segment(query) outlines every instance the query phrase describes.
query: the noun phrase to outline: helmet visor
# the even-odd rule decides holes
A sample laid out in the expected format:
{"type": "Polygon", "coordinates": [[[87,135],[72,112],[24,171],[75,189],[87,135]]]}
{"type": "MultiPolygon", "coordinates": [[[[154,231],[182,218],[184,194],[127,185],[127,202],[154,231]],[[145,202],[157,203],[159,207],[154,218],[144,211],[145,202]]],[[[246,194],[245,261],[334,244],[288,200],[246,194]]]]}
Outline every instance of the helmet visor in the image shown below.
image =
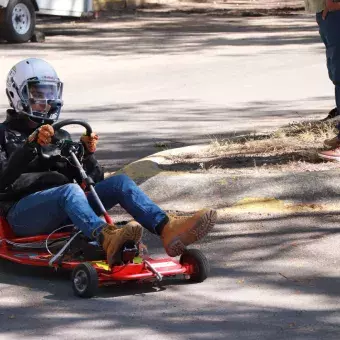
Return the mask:
{"type": "Polygon", "coordinates": [[[26,102],[29,108],[30,115],[44,119],[48,119],[57,120],[59,115],[62,104],[62,84],[59,82],[27,82],[26,86],[24,87],[22,92],[26,102]]]}

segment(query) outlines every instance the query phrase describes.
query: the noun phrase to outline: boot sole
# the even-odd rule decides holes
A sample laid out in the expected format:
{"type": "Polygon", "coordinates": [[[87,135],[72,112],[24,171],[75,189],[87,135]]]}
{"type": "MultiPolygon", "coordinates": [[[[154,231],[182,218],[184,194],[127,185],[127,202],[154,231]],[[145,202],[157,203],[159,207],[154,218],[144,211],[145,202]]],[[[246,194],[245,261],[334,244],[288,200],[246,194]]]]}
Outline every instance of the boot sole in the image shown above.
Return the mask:
{"type": "MultiPolygon", "coordinates": [[[[190,243],[191,244],[200,240],[208,234],[212,229],[216,222],[217,216],[217,212],[214,210],[210,210],[205,213],[189,231],[186,231],[186,233],[189,233],[195,237],[194,241],[190,243]]],[[[166,251],[169,256],[174,257],[178,256],[183,254],[189,244],[186,244],[181,240],[181,236],[179,236],[167,245],[166,251]]]]}
{"type": "Polygon", "coordinates": [[[120,251],[125,242],[130,241],[139,242],[141,239],[143,230],[141,226],[134,228],[133,229],[130,233],[128,233],[121,239],[120,244],[116,253],[113,253],[107,260],[109,261],[107,261],[110,267],[112,267],[112,265],[114,262],[115,257],[118,252],[119,251],[120,251]]]}
{"type": "Polygon", "coordinates": [[[318,155],[320,158],[333,161],[340,162],[340,155],[339,157],[333,156],[329,156],[318,153],[318,155]]]}

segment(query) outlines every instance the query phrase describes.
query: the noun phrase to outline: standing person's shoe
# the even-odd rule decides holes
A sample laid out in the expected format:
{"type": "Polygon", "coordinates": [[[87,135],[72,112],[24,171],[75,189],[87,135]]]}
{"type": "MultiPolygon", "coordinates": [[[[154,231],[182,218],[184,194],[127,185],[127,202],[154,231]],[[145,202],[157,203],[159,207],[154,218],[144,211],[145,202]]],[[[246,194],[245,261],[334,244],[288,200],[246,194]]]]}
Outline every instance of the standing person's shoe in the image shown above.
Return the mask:
{"type": "Polygon", "coordinates": [[[318,151],[318,156],[322,158],[323,159],[327,160],[331,160],[340,162],[340,147],[338,147],[331,150],[327,150],[319,152],[318,151]]]}
{"type": "Polygon", "coordinates": [[[324,146],[329,148],[334,149],[338,147],[340,147],[340,141],[337,135],[336,137],[335,137],[331,139],[326,139],[324,142],[324,146]]]}
{"type": "Polygon", "coordinates": [[[339,119],[340,121],[340,115],[337,108],[335,108],[331,110],[325,118],[320,121],[328,121],[337,120],[339,119]]]}
{"type": "Polygon", "coordinates": [[[215,210],[211,209],[203,209],[203,210],[196,212],[193,216],[180,218],[169,217],[169,222],[165,225],[161,234],[163,245],[168,255],[172,257],[178,256],[184,252],[186,247],[187,246],[201,239],[209,233],[216,222],[217,214],[215,210]]]}
{"type": "Polygon", "coordinates": [[[133,220],[132,222],[128,223],[123,227],[119,228],[114,225],[106,224],[102,230],[99,236],[99,241],[107,255],[107,262],[111,267],[116,254],[120,251],[125,242],[129,241],[133,241],[137,243],[141,240],[142,234],[142,226],[133,220]]]}

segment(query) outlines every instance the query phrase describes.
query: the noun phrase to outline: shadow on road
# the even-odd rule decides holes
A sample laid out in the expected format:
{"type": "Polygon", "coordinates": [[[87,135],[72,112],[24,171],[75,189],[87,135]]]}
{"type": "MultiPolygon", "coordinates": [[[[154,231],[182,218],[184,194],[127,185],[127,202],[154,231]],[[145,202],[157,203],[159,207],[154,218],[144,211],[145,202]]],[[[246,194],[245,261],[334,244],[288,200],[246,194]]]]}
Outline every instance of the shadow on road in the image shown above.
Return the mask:
{"type": "Polygon", "coordinates": [[[66,330],[77,325],[85,331],[107,332],[118,326],[126,332],[153,332],[192,339],[215,339],[224,339],[228,336],[239,339],[280,339],[293,338],[298,340],[313,339],[337,339],[340,325],[338,320],[340,311],[338,307],[340,279],[332,269],[326,276],[326,269],[331,269],[339,255],[336,245],[340,238],[338,214],[321,214],[291,217],[259,218],[249,223],[248,218],[230,221],[228,228],[219,224],[204,243],[197,246],[211,259],[212,271],[209,281],[217,290],[211,290],[211,285],[201,284],[194,285],[171,282],[165,286],[166,296],[163,290],[156,290],[150,286],[129,285],[103,289],[97,298],[90,300],[77,299],[73,297],[65,274],[56,274],[41,269],[33,270],[0,262],[2,274],[0,280],[2,286],[1,295],[6,296],[7,285],[17,285],[33,291],[45,292],[44,303],[31,309],[31,305],[16,306],[4,303],[0,308],[0,318],[2,326],[2,334],[14,334],[23,336],[34,332],[35,337],[50,334],[51,327],[66,330]],[[39,329],[29,323],[33,319],[40,319],[39,329]],[[335,247],[329,252],[320,249],[326,245],[335,247]],[[27,316],[28,309],[33,311],[27,316]]]}
{"type": "MultiPolygon", "coordinates": [[[[171,55],[198,52],[202,53],[209,50],[227,46],[254,47],[293,45],[312,45],[320,42],[319,38],[315,33],[318,25],[312,25],[310,17],[299,15],[294,18],[294,26],[291,18],[281,18],[279,24],[273,19],[263,18],[272,22],[262,22],[255,19],[244,17],[239,18],[227,17],[219,18],[200,16],[168,16],[147,18],[138,16],[125,18],[116,17],[90,22],[65,21],[65,19],[55,20],[49,24],[47,19],[42,20],[38,26],[46,34],[48,43],[42,44],[26,44],[23,49],[27,51],[34,50],[38,47],[40,51],[68,51],[68,53],[104,56],[162,54],[166,53],[171,55]]],[[[0,43],[2,51],[11,50],[11,55],[15,55],[15,50],[22,50],[24,46],[0,43]]],[[[224,53],[223,58],[229,55],[224,53]]]]}
{"type": "MultiPolygon", "coordinates": [[[[77,110],[65,110],[62,115],[68,118],[77,118],[85,114],[87,120],[92,124],[100,126],[111,126],[113,131],[98,131],[100,138],[98,146],[97,156],[104,166],[107,172],[116,171],[131,162],[162,150],[175,148],[195,144],[208,144],[217,139],[224,139],[255,133],[249,122],[256,119],[256,124],[261,127],[261,131],[269,130],[281,124],[282,125],[311,118],[315,112],[307,110],[296,110],[294,106],[299,103],[290,102],[289,104],[277,101],[260,102],[250,102],[241,107],[220,106],[214,107],[191,100],[155,100],[126,105],[124,103],[102,106],[95,106],[77,110]],[[132,130],[120,131],[120,123],[134,125],[138,124],[151,128],[137,133],[132,130]],[[220,132],[224,125],[226,133],[220,132]],[[234,130],[229,131],[229,126],[233,126],[234,130]]],[[[311,102],[325,101],[325,97],[319,98],[309,98],[311,102]]]]}

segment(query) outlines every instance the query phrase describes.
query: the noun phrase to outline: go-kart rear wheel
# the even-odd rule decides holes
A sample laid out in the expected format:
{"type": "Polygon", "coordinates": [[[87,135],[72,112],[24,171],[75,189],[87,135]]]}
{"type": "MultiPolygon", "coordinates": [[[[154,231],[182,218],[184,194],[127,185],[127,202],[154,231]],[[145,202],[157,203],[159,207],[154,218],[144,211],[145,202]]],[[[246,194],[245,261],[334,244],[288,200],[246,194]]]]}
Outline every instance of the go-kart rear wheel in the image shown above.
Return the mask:
{"type": "Polygon", "coordinates": [[[210,271],[210,266],[208,260],[205,256],[200,250],[194,249],[190,249],[188,250],[187,250],[181,255],[180,260],[180,264],[182,265],[186,265],[191,267],[193,271],[190,275],[189,281],[199,283],[199,282],[203,282],[208,276],[210,271]]]}
{"type": "Polygon", "coordinates": [[[96,271],[93,266],[89,263],[84,263],[77,265],[74,269],[72,273],[72,287],[75,295],[84,298],[89,298],[93,297],[96,293],[98,289],[98,275],[96,271]]]}

